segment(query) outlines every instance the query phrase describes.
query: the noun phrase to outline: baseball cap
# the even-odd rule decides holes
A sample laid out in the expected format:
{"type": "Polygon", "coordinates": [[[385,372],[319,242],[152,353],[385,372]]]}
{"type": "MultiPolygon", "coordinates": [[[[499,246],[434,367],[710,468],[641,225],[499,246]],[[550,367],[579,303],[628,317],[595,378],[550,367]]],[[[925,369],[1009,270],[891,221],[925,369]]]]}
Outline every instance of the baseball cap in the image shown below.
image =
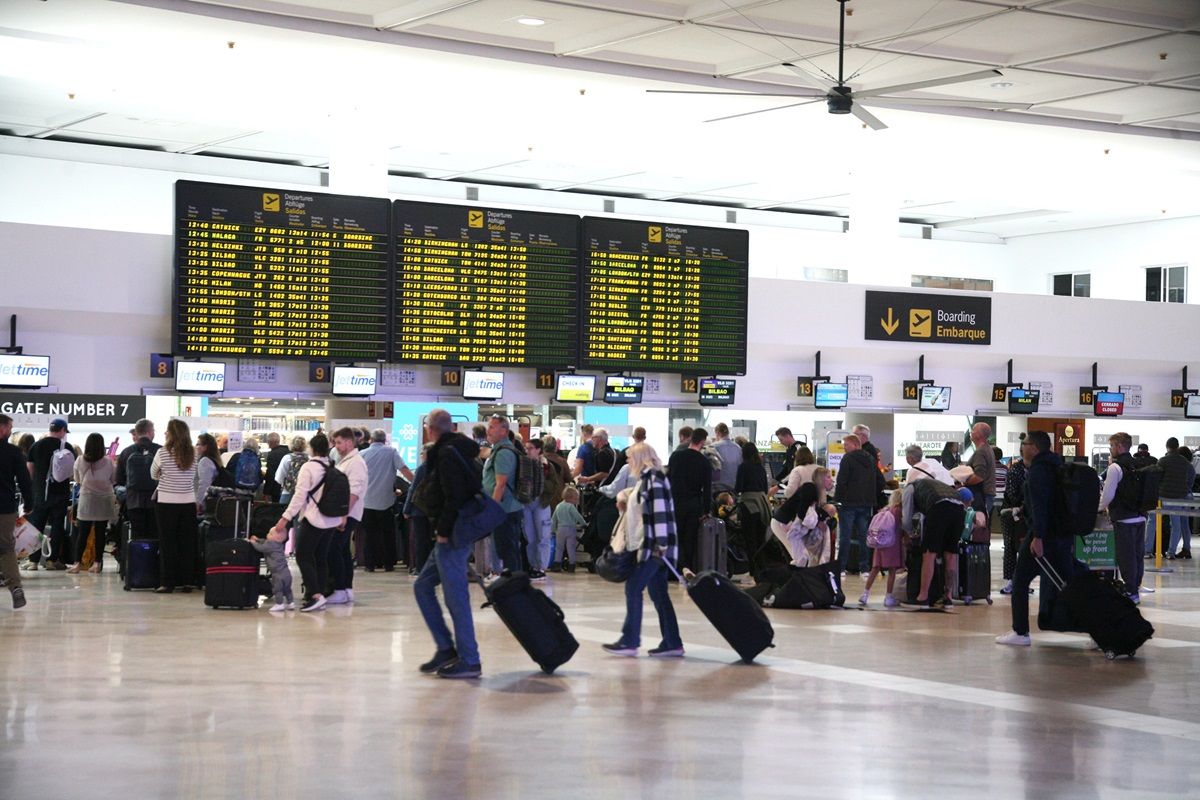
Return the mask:
{"type": "Polygon", "coordinates": [[[56,418],[50,423],[49,430],[53,432],[61,431],[65,432],[69,432],[67,420],[62,418],[56,418]]]}

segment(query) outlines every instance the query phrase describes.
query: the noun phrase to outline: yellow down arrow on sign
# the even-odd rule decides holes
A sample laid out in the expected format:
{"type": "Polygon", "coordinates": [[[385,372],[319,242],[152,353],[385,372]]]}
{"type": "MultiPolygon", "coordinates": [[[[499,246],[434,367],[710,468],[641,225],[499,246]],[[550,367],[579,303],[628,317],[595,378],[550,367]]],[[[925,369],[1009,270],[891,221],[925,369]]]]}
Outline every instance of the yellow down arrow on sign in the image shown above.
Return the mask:
{"type": "Polygon", "coordinates": [[[893,334],[899,325],[899,320],[894,318],[893,308],[889,307],[886,321],[882,319],[880,321],[881,326],[883,329],[889,336],[893,334]]]}

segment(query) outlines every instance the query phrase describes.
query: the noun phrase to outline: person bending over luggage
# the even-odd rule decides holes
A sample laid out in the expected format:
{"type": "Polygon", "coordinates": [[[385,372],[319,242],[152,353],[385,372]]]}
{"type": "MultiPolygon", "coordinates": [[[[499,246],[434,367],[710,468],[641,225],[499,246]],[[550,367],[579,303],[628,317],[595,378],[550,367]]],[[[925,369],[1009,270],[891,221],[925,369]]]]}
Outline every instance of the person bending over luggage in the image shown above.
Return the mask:
{"type": "MultiPolygon", "coordinates": [[[[1013,581],[1013,591],[1011,596],[1012,630],[996,638],[998,645],[1030,646],[1028,588],[1041,569],[1038,560],[1044,558],[1064,579],[1069,576],[1074,566],[1074,541],[1071,533],[1056,531],[1053,519],[1058,468],[1064,463],[1062,458],[1052,451],[1050,438],[1046,432],[1036,431],[1028,433],[1021,447],[1021,455],[1026,464],[1024,517],[1028,527],[1028,533],[1019,548],[1013,581]]],[[[1043,587],[1049,583],[1048,579],[1043,581],[1043,587]]],[[[1042,603],[1047,599],[1043,592],[1042,603]]]]}
{"type": "Polygon", "coordinates": [[[195,450],[187,424],[177,418],[168,423],[164,446],[155,453],[150,469],[150,476],[157,484],[157,499],[155,505],[155,517],[159,535],[160,573],[160,586],[154,591],[169,595],[177,586],[184,592],[190,592],[196,576],[195,559],[198,553],[197,537],[196,490],[198,480],[195,450]]]}
{"type": "Polygon", "coordinates": [[[629,448],[627,455],[631,472],[639,477],[638,484],[620,494],[617,505],[625,512],[628,547],[640,540],[641,544],[637,551],[637,565],[625,584],[627,612],[620,639],[616,643],[602,645],[603,650],[614,655],[636,657],[640,644],[643,600],[643,590],[647,590],[658,614],[662,637],[660,644],[647,652],[653,657],[683,657],[684,650],[674,609],[668,592],[667,567],[664,561],[675,562],[679,556],[672,492],[659,458],[650,444],[640,443],[629,448]]]}
{"type": "Polygon", "coordinates": [[[273,530],[276,538],[286,538],[286,532],[292,524],[296,524],[295,539],[296,560],[300,569],[305,597],[301,612],[313,612],[324,608],[327,601],[324,590],[328,583],[328,553],[333,533],[344,520],[340,517],[328,517],[321,514],[317,505],[324,488],[318,488],[325,476],[326,469],[333,469],[329,458],[330,446],[329,439],[319,432],[308,441],[312,456],[303,464],[297,477],[295,490],[291,500],[273,530]]]}
{"type": "Polygon", "coordinates": [[[467,563],[472,545],[454,541],[455,524],[460,511],[482,488],[481,473],[476,461],[480,445],[455,431],[449,412],[440,408],[430,411],[425,423],[430,435],[438,438],[427,456],[428,475],[423,479],[431,485],[425,493],[427,509],[436,535],[434,551],[422,567],[413,587],[416,601],[437,648],[433,658],[419,667],[421,672],[449,679],[479,678],[481,674],[481,663],[475,637],[467,579],[467,563]],[[435,593],[439,583],[454,627],[453,636],[446,625],[435,593]]]}
{"type": "Polygon", "coordinates": [[[271,578],[274,605],[268,609],[272,612],[282,612],[288,610],[295,610],[295,606],[292,588],[292,577],[285,553],[286,534],[280,534],[273,531],[265,540],[255,536],[250,536],[250,544],[264,556],[271,578]]]}
{"type": "Polygon", "coordinates": [[[834,506],[827,502],[827,492],[833,488],[834,482],[828,469],[824,467],[815,467],[812,473],[812,480],[801,483],[791,496],[774,512],[771,523],[771,531],[784,544],[792,558],[792,565],[802,566],[818,563],[826,548],[829,531],[829,522],[835,512],[834,506]]]}
{"type": "MultiPolygon", "coordinates": [[[[563,499],[554,509],[552,521],[556,539],[556,553],[560,554],[559,562],[565,561],[564,569],[569,573],[574,573],[576,568],[576,553],[579,532],[587,525],[578,508],[580,497],[579,491],[574,486],[568,486],[563,491],[563,499]]],[[[558,564],[550,566],[552,570],[558,571],[558,564]]]]}
{"type": "Polygon", "coordinates": [[[964,516],[964,505],[955,488],[936,480],[922,479],[907,485],[902,492],[902,528],[905,533],[913,534],[913,515],[919,513],[923,515],[920,543],[922,550],[920,588],[915,602],[903,604],[939,608],[949,605],[949,589],[957,578],[957,554],[964,516]],[[943,553],[945,569],[944,588],[945,596],[930,598],[930,590],[937,553],[943,553]]]}

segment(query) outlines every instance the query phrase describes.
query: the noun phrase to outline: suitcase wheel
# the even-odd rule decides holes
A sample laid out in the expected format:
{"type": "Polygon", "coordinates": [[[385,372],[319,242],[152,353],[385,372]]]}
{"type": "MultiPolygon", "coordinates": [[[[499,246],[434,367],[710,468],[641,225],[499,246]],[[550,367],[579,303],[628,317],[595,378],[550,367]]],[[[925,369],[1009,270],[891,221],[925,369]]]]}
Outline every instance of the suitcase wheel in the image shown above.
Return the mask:
{"type": "Polygon", "coordinates": [[[962,599],[963,604],[968,606],[972,604],[974,598],[971,596],[963,596],[962,599]]]}
{"type": "Polygon", "coordinates": [[[131,591],[131,587],[127,586],[123,586],[123,590],[129,592],[127,591],[131,591]]]}
{"type": "Polygon", "coordinates": [[[990,597],[989,597],[985,599],[987,600],[986,601],[989,606],[993,604],[994,600],[990,597]]]}
{"type": "Polygon", "coordinates": [[[1108,650],[1104,652],[1106,659],[1111,661],[1117,659],[1117,655],[1114,651],[1108,650]]]}

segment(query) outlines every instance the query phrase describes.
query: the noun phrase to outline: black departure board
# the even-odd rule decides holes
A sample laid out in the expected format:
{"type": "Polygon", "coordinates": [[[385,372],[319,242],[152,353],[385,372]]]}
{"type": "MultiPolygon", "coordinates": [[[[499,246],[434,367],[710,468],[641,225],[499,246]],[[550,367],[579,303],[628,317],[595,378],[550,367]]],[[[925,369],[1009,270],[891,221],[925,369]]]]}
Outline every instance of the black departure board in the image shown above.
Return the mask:
{"type": "Polygon", "coordinates": [[[468,206],[399,201],[394,203],[393,231],[396,239],[395,332],[393,359],[400,361],[540,367],[574,367],[578,357],[578,257],[579,217],[571,215],[529,212],[468,206]]]}
{"type": "Polygon", "coordinates": [[[180,181],[176,183],[176,263],[173,320],[175,354],[258,357],[282,359],[383,360],[388,356],[392,269],[388,200],[382,199],[180,181]]]}
{"type": "Polygon", "coordinates": [[[582,304],[582,365],[587,368],[741,375],[745,373],[748,266],[748,232],[739,230],[584,217],[583,223],[582,304]]]}

